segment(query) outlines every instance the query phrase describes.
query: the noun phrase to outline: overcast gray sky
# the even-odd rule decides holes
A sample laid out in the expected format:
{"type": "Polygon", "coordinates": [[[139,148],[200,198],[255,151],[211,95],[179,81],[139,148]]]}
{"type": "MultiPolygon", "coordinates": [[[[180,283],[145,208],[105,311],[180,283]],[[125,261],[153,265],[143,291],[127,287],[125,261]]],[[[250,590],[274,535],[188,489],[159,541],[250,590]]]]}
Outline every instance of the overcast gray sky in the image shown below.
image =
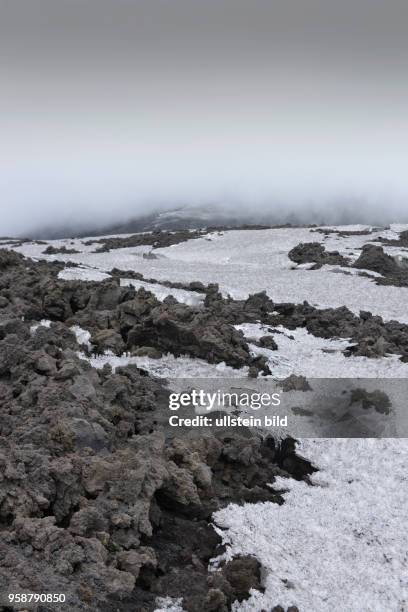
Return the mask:
{"type": "Polygon", "coordinates": [[[41,224],[80,220],[107,221],[160,205],[215,202],[244,206],[282,207],[337,206],[348,200],[366,202],[374,209],[408,216],[407,146],[408,140],[408,1],[399,0],[0,0],[0,234],[28,231],[41,224]]]}

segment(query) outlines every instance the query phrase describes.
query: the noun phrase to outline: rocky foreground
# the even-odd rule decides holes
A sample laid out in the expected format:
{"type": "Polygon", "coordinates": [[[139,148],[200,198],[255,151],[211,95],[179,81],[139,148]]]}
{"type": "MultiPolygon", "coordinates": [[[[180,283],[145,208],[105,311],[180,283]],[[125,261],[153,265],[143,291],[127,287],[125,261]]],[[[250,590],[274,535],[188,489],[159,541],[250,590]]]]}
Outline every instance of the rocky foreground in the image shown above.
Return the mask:
{"type": "MultiPolygon", "coordinates": [[[[262,589],[260,564],[252,557],[237,557],[215,572],[207,572],[208,561],[220,552],[220,539],[210,524],[212,512],[232,502],[268,500],[283,503],[280,494],[267,486],[278,475],[305,479],[313,470],[309,463],[296,456],[294,442],[288,441],[278,447],[272,438],[261,439],[246,432],[241,434],[209,433],[199,439],[168,437],[160,423],[168,412],[167,392],[162,384],[134,366],[96,370],[78,356],[79,347],[71,326],[78,323],[91,330],[95,349],[136,350],[148,342],[152,348],[207,357],[211,361],[226,361],[237,368],[247,363],[257,373],[266,367],[263,361],[253,359],[243,338],[218,311],[216,293],[209,291],[207,304],[199,314],[171,299],[162,304],[147,292],[121,288],[116,281],[97,283],[66,282],[56,279],[62,265],[26,260],[21,256],[5,250],[0,251],[0,526],[0,593],[65,593],[70,610],[155,610],[157,596],[183,597],[183,608],[189,611],[228,611],[234,601],[248,598],[250,588],[262,589]],[[34,323],[47,318],[54,323],[34,329],[34,323]]],[[[249,318],[262,309],[263,298],[246,304],[249,318]]],[[[42,604],[37,610],[52,610],[52,605],[42,604]]]]}
{"type": "MultiPolygon", "coordinates": [[[[270,374],[266,357],[253,357],[244,336],[233,326],[256,321],[268,326],[303,327],[316,336],[352,338],[354,346],[346,351],[351,360],[355,354],[374,358],[393,353],[408,361],[408,326],[363,312],[358,317],[346,308],[317,309],[309,304],[274,303],[264,292],[241,301],[222,297],[216,285],[194,284],[188,288],[206,293],[202,307],[192,307],[168,297],[162,303],[146,290],[120,287],[119,278],[130,274],[116,269],[114,277],[102,282],[59,281],[60,262],[33,262],[12,251],[0,250],[0,512],[0,593],[42,592],[65,593],[71,610],[154,611],[158,597],[183,598],[183,608],[190,612],[226,612],[234,602],[248,598],[250,589],[262,590],[261,565],[252,557],[239,556],[215,571],[208,572],[208,561],[220,553],[220,539],[211,525],[211,514],[230,503],[269,501],[283,504],[281,492],[268,486],[279,476],[307,481],[314,468],[297,454],[293,439],[277,444],[271,437],[261,438],[245,430],[241,434],[210,431],[200,438],[171,435],[163,425],[168,415],[168,392],[161,382],[135,366],[94,370],[78,351],[160,355],[166,353],[199,357],[211,363],[226,363],[235,368],[247,367],[252,377],[270,374]],[[78,325],[91,333],[91,349],[80,346],[72,327],[78,325]],[[34,326],[43,319],[51,320],[50,327],[34,326]]],[[[275,350],[272,335],[260,338],[259,345],[275,350]]],[[[43,604],[39,610],[56,609],[43,604]]]]}

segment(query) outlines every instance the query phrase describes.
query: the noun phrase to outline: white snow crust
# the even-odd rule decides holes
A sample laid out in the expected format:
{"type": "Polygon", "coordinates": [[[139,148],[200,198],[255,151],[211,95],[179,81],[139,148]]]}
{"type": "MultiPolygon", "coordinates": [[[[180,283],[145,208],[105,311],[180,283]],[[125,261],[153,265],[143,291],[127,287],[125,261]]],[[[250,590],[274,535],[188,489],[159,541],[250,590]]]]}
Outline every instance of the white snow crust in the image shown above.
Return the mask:
{"type": "Polygon", "coordinates": [[[248,554],[256,556],[262,564],[266,573],[264,595],[254,591],[249,601],[234,605],[234,610],[243,612],[267,610],[276,605],[288,606],[295,605],[303,612],[345,611],[350,612],[401,612],[407,609],[408,593],[408,532],[404,526],[408,525],[407,477],[408,446],[405,441],[388,439],[314,439],[302,440],[299,451],[321,470],[312,477],[313,486],[291,479],[279,478],[273,487],[287,490],[283,506],[272,503],[247,504],[240,506],[233,504],[215,514],[214,519],[228,548],[225,557],[229,559],[238,554],[248,554]]]}

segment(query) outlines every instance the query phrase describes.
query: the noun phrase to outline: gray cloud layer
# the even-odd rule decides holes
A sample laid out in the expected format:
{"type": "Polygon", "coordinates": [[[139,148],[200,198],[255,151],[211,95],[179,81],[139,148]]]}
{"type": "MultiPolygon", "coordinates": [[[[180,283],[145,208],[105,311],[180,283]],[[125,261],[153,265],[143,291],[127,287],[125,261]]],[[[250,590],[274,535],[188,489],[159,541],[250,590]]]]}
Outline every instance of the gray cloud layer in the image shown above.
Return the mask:
{"type": "Polygon", "coordinates": [[[341,208],[343,202],[360,201],[389,216],[402,217],[407,207],[408,83],[406,77],[408,65],[408,3],[404,0],[253,0],[144,0],[139,2],[132,0],[0,0],[0,234],[29,231],[48,220],[52,223],[105,221],[161,206],[211,201],[244,207],[304,209],[319,206],[341,208]]]}

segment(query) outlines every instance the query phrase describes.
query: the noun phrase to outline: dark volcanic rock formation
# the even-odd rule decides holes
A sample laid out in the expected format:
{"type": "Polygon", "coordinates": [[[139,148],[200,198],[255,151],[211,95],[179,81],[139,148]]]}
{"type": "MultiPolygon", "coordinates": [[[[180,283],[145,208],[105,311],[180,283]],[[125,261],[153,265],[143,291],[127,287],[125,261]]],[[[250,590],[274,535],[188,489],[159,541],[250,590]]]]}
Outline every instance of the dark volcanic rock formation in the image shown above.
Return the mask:
{"type": "Polygon", "coordinates": [[[269,319],[271,324],[282,324],[289,328],[304,327],[311,333],[319,337],[330,338],[336,337],[351,338],[354,344],[346,351],[346,355],[360,355],[374,358],[392,354],[401,355],[401,361],[408,361],[408,326],[397,321],[384,322],[380,316],[374,316],[368,312],[361,311],[358,317],[345,307],[317,310],[306,302],[302,305],[295,306],[286,304],[275,304],[275,309],[280,314],[269,319]]]}
{"type": "Polygon", "coordinates": [[[215,316],[210,309],[194,308],[168,300],[161,303],[149,293],[141,289],[137,293],[134,299],[124,302],[120,308],[120,327],[122,336],[127,338],[127,348],[131,350],[138,346],[146,345],[155,347],[165,352],[171,352],[176,355],[188,354],[194,357],[201,357],[212,363],[224,362],[234,367],[240,367],[252,362],[246,342],[241,333],[237,331],[228,323],[215,316]]]}
{"type": "Polygon", "coordinates": [[[207,232],[203,230],[195,230],[191,231],[187,230],[170,231],[156,230],[152,232],[137,234],[131,236],[102,238],[98,240],[90,240],[84,243],[85,245],[100,244],[101,246],[97,248],[96,252],[105,252],[114,249],[143,246],[151,246],[154,248],[162,248],[204,236],[207,232]]]}
{"type": "Polygon", "coordinates": [[[23,263],[24,259],[23,255],[16,252],[10,250],[0,249],[0,270],[4,271],[8,268],[16,266],[23,263]]]}
{"type": "Polygon", "coordinates": [[[324,264],[348,266],[349,261],[338,252],[334,251],[328,252],[322,244],[318,242],[314,242],[310,243],[301,243],[288,252],[288,257],[297,264],[311,263],[315,263],[314,269],[320,269],[324,264]]]}
{"type": "Polygon", "coordinates": [[[43,254],[51,255],[58,254],[77,254],[81,252],[75,249],[69,249],[65,246],[63,246],[59,248],[53,247],[55,246],[49,245],[43,252],[43,254]]]}
{"type": "Polygon", "coordinates": [[[117,268],[113,268],[110,272],[111,276],[115,278],[122,278],[139,280],[144,282],[158,284],[168,288],[180,289],[200,293],[206,293],[206,287],[201,281],[194,281],[187,283],[177,282],[164,280],[160,280],[145,277],[142,273],[131,270],[121,270],[117,268]]]}
{"type": "MultiPolygon", "coordinates": [[[[242,300],[223,298],[216,285],[198,286],[206,295],[202,308],[192,308],[169,298],[161,303],[150,292],[120,287],[116,278],[98,283],[57,280],[62,264],[30,261],[13,252],[0,250],[0,587],[1,591],[66,592],[70,609],[89,611],[153,611],[157,596],[183,597],[183,606],[190,612],[226,612],[235,600],[246,599],[250,588],[262,589],[259,563],[252,558],[237,558],[210,575],[207,570],[208,561],[219,553],[220,539],[209,524],[212,512],[230,502],[284,501],[280,494],[267,485],[279,474],[307,480],[314,467],[297,455],[293,439],[277,445],[272,438],[262,439],[242,430],[240,434],[212,430],[198,439],[184,430],[182,436],[167,432],[168,390],[137,367],[96,370],[78,356],[79,345],[69,327],[76,322],[89,330],[96,351],[152,350],[197,356],[211,361],[266,370],[265,360],[252,358],[243,336],[234,329],[235,324],[260,321],[273,332],[274,326],[301,327],[320,337],[350,337],[354,342],[348,353],[374,357],[393,352],[408,361],[408,326],[394,321],[388,323],[364,311],[358,317],[345,308],[319,310],[308,304],[276,304],[263,292],[242,300]],[[46,317],[54,323],[30,333],[30,326],[46,317]]],[[[305,388],[306,381],[289,381],[290,388],[305,388]]],[[[269,335],[260,343],[274,349],[269,335]]],[[[43,604],[42,611],[47,612],[53,608],[43,604]]]]}
{"type": "Polygon", "coordinates": [[[405,266],[393,257],[385,253],[382,247],[371,244],[365,244],[359,257],[354,263],[352,267],[370,270],[383,274],[383,278],[376,278],[375,283],[383,285],[408,286],[408,260],[407,258],[405,266]]]}
{"type": "Polygon", "coordinates": [[[257,562],[242,559],[209,578],[206,564],[217,552],[220,540],[208,525],[212,512],[229,501],[283,500],[267,486],[281,470],[285,459],[271,440],[230,434],[217,437],[209,434],[199,439],[167,439],[159,424],[166,414],[167,395],[158,383],[145,376],[134,367],[121,368],[114,375],[109,367],[96,372],[70,348],[66,348],[57,325],[41,329],[42,337],[30,336],[26,324],[20,321],[0,342],[0,350],[3,357],[0,381],[0,458],[2,481],[0,500],[0,582],[3,588],[15,592],[25,590],[65,592],[71,609],[80,610],[115,609],[116,602],[127,610],[153,610],[156,595],[183,596],[186,611],[227,610],[234,600],[247,597],[249,588],[260,588],[257,562]],[[244,567],[251,568],[251,573],[241,576],[244,567]],[[219,600],[219,607],[209,607],[214,600],[219,600]]]}
{"type": "Polygon", "coordinates": [[[334,337],[351,338],[356,345],[348,352],[372,357],[390,353],[402,355],[403,360],[408,359],[408,326],[396,321],[384,322],[381,317],[362,311],[358,317],[345,307],[337,308],[317,309],[306,302],[302,304],[276,304],[263,292],[252,295],[245,301],[222,297],[216,284],[204,287],[206,296],[203,307],[193,307],[178,303],[170,296],[160,303],[153,294],[142,289],[136,292],[133,288],[120,287],[116,279],[97,282],[63,281],[56,278],[63,265],[59,263],[32,262],[15,253],[0,250],[0,268],[3,272],[0,282],[0,312],[2,317],[17,316],[33,321],[45,318],[70,324],[78,323],[99,340],[96,344],[100,351],[112,346],[113,337],[117,353],[121,348],[119,334],[127,350],[135,351],[146,346],[178,355],[185,354],[215,363],[223,361],[234,367],[250,366],[267,373],[266,358],[252,357],[243,335],[234,329],[235,324],[260,322],[273,328],[280,324],[290,328],[305,327],[314,335],[327,338],[334,337]]]}
{"type": "MultiPolygon", "coordinates": [[[[327,252],[321,243],[313,242],[315,243],[301,243],[295,247],[288,253],[288,257],[298,265],[306,263],[314,264],[311,269],[319,269],[326,264],[357,268],[363,270],[370,270],[382,274],[383,278],[374,278],[373,281],[380,285],[392,285],[401,287],[408,286],[408,257],[405,264],[399,262],[393,257],[385,253],[382,247],[372,244],[367,244],[362,247],[362,251],[359,257],[353,264],[346,258],[336,251],[327,252]]],[[[402,241],[395,241],[399,246],[406,239],[403,236],[402,241]]],[[[369,275],[361,271],[361,275],[369,276],[369,275]]],[[[393,241],[388,241],[387,244],[393,243],[393,241]]],[[[403,231],[401,235],[405,234],[403,231]]]]}
{"type": "MultiPolygon", "coordinates": [[[[33,263],[14,253],[0,250],[0,353],[0,586],[1,592],[65,592],[69,609],[87,611],[134,610],[152,612],[157,596],[183,597],[183,607],[189,612],[226,612],[235,600],[247,599],[251,588],[262,589],[260,563],[249,557],[237,557],[214,573],[208,574],[207,562],[219,552],[220,539],[209,524],[213,511],[232,501],[271,501],[282,503],[282,497],[269,486],[276,474],[306,479],[313,466],[297,457],[293,447],[276,444],[272,438],[261,439],[244,430],[240,434],[211,431],[200,438],[185,433],[170,435],[164,426],[168,412],[168,391],[136,367],[94,369],[78,356],[78,342],[69,327],[73,321],[87,320],[96,346],[121,348],[120,342],[132,342],[128,333],[141,323],[153,329],[149,336],[156,337],[155,323],[165,313],[170,322],[170,337],[188,346],[198,327],[209,326],[207,344],[245,361],[247,353],[241,337],[236,342],[229,323],[214,341],[211,316],[202,320],[194,310],[179,317],[179,303],[159,304],[151,294],[120,288],[116,282],[84,283],[58,281],[57,274],[61,266],[44,262],[33,263]],[[31,323],[47,316],[53,320],[51,326],[30,330],[31,323]]],[[[241,308],[253,313],[266,309],[267,298],[262,295],[244,303],[241,308]]],[[[220,303],[216,292],[212,291],[209,303],[220,303]]],[[[41,604],[42,612],[54,610],[54,605],[41,604]]]]}
{"type": "MultiPolygon", "coordinates": [[[[2,296],[7,300],[13,291],[13,303],[5,302],[5,311],[33,320],[49,319],[55,321],[80,324],[91,332],[97,348],[101,350],[108,348],[120,353],[122,345],[119,334],[127,350],[135,350],[139,347],[148,346],[177,355],[185,354],[205,359],[211,363],[225,362],[233,367],[254,366],[260,371],[269,373],[265,359],[252,357],[242,333],[235,330],[231,322],[223,320],[213,308],[194,308],[177,302],[172,298],[167,298],[163,303],[158,301],[153,294],[142,289],[136,292],[133,288],[120,287],[117,280],[111,279],[100,282],[62,281],[55,277],[63,264],[28,263],[21,266],[3,277],[2,296]],[[16,274],[19,278],[18,287],[15,282],[16,274]]],[[[7,251],[0,261],[0,265],[8,266],[25,260],[19,255],[7,251]]]]}
{"type": "Polygon", "coordinates": [[[353,267],[363,269],[368,269],[387,276],[392,276],[398,273],[398,266],[394,258],[384,252],[383,248],[372,244],[367,244],[363,246],[362,251],[358,259],[354,262],[353,267]]]}
{"type": "Polygon", "coordinates": [[[368,235],[373,234],[373,229],[368,229],[370,228],[359,230],[342,230],[331,228],[316,228],[309,230],[313,233],[319,233],[328,236],[334,234],[341,238],[353,236],[368,235]]]}

